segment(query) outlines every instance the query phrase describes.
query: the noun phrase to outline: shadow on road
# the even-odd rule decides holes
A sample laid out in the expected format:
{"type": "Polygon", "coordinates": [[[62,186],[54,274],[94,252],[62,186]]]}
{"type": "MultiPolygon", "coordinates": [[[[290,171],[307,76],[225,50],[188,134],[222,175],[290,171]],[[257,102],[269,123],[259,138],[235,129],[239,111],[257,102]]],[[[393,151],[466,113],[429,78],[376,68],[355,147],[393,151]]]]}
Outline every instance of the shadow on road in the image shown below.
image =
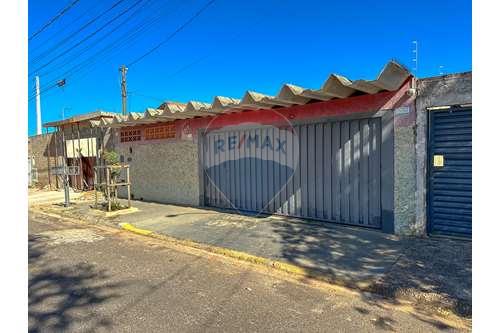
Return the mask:
{"type": "Polygon", "coordinates": [[[93,331],[100,328],[111,329],[112,323],[110,319],[98,315],[97,305],[121,296],[117,293],[117,289],[123,284],[106,282],[110,279],[105,270],[97,269],[94,265],[83,263],[77,263],[73,265],[62,265],[48,256],[44,237],[29,235],[29,263],[30,267],[28,287],[29,307],[28,315],[29,319],[29,332],[69,330],[76,323],[86,328],[87,331],[93,331]]]}

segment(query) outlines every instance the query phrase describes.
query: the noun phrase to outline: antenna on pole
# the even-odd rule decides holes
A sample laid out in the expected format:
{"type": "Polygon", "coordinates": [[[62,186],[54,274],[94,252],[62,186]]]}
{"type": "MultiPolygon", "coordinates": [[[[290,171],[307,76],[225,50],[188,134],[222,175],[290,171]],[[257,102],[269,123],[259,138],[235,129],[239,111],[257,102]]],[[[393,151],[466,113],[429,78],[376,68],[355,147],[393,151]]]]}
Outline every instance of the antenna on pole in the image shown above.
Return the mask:
{"type": "Polygon", "coordinates": [[[121,87],[122,107],[122,114],[125,115],[127,114],[127,92],[126,79],[126,75],[128,68],[125,67],[125,65],[122,65],[119,70],[121,73],[121,87]]]}
{"type": "Polygon", "coordinates": [[[414,63],[414,68],[413,66],[414,75],[417,76],[418,70],[418,41],[416,40],[413,41],[414,49],[412,50],[413,54],[413,58],[412,60],[414,63]]]}

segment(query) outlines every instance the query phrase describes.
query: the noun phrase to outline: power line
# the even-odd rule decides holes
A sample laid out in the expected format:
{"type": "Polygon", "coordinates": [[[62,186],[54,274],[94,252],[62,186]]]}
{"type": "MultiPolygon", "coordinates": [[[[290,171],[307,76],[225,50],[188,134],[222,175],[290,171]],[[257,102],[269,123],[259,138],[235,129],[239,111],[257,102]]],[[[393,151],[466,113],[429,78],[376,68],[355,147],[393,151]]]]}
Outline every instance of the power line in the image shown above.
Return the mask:
{"type": "MultiPolygon", "coordinates": [[[[137,25],[133,28],[129,30],[119,38],[102,49],[91,57],[74,66],[58,77],[62,77],[66,79],[76,74],[85,68],[85,66],[91,66],[95,64],[98,60],[102,60],[101,54],[110,49],[115,52],[120,50],[120,47],[126,46],[128,42],[133,41],[134,38],[137,38],[139,33],[153,27],[155,22],[159,21],[161,18],[165,18],[163,15],[163,9],[168,6],[162,6],[159,8],[160,14],[150,20],[146,17],[143,23],[137,25]],[[119,42],[121,42],[120,46],[116,48],[112,48],[119,42]]],[[[52,89],[57,87],[59,80],[48,80],[49,82],[53,81],[53,84],[48,86],[39,93],[47,95],[47,91],[53,91],[52,89]]],[[[80,79],[91,71],[92,67],[89,67],[90,70],[79,76],[80,79]]],[[[32,95],[29,101],[36,97],[32,95]]],[[[175,10],[168,13],[169,14],[175,13],[175,10]]],[[[183,5],[186,1],[180,1],[183,5]]],[[[109,60],[109,55],[105,60],[109,60]]],[[[114,53],[113,51],[110,55],[114,53]]]]}
{"type": "Polygon", "coordinates": [[[28,40],[32,40],[35,37],[41,33],[52,24],[61,17],[80,1],[81,0],[74,0],[73,2],[68,5],[60,12],[46,23],[37,31],[33,34],[30,36],[28,40]]]}
{"type": "MultiPolygon", "coordinates": [[[[197,12],[187,21],[173,33],[159,44],[149,51],[138,58],[132,63],[134,64],[141,60],[167,42],[188,25],[216,0],[213,0],[208,2],[197,12]]],[[[93,60],[95,60],[99,54],[108,49],[112,44],[104,48],[92,57],[85,61],[73,67],[64,74],[63,77],[67,78],[72,76],[83,69],[86,65],[93,65],[93,60]]],[[[43,94],[58,86],[56,81],[55,83],[47,87],[40,92],[43,94]]],[[[138,36],[129,36],[125,35],[130,40],[138,36]]],[[[78,76],[81,78],[86,74],[78,76]]],[[[28,100],[31,100],[35,97],[33,96],[28,100]]],[[[136,31],[137,35],[140,31],[136,31]]],[[[85,73],[88,74],[89,70],[85,73]]],[[[149,28],[153,26],[151,25],[149,28]]],[[[147,26],[144,28],[148,28],[147,26]]]]}
{"type": "Polygon", "coordinates": [[[56,45],[35,57],[32,61],[32,63],[37,63],[47,55],[66,43],[79,33],[91,25],[103,16],[105,15],[122,3],[122,2],[126,0],[119,0],[110,7],[92,19],[88,21],[77,29],[77,30],[72,32],[62,40],[57,43],[56,45]]]}
{"type": "MultiPolygon", "coordinates": [[[[212,49],[212,52],[208,52],[189,63],[184,65],[174,72],[173,72],[165,77],[166,79],[174,77],[190,68],[207,59],[213,56],[214,54],[217,55],[225,54],[224,52],[220,52],[216,49],[212,49]]],[[[225,43],[229,44],[240,37],[243,33],[243,30],[232,35],[225,43]]],[[[267,16],[263,14],[259,19],[252,23],[252,26],[255,27],[259,25],[267,16]]],[[[144,96],[147,97],[152,97],[150,96],[144,96]]]]}
{"type": "MultiPolygon", "coordinates": [[[[77,59],[81,56],[86,52],[91,49],[116,31],[123,27],[123,25],[119,24],[91,44],[80,50],[78,54],[70,57],[68,59],[57,66],[57,70],[77,59]]],[[[151,0],[147,0],[143,4],[134,11],[128,15],[124,21],[128,21],[129,19],[133,17],[145,7],[151,0]]],[[[46,75],[53,70],[48,70],[45,72],[39,73],[39,75],[46,75]]],[[[65,74],[69,71],[73,70],[73,69],[78,66],[74,66],[69,70],[65,74]]],[[[84,63],[85,61],[81,63],[80,64],[84,63]]]]}
{"type": "MultiPolygon", "coordinates": [[[[177,8],[169,12],[167,16],[163,16],[162,13],[161,13],[152,19],[150,20],[146,20],[141,24],[140,24],[129,30],[130,31],[123,36],[124,37],[125,37],[124,41],[122,42],[122,46],[138,37],[139,34],[148,30],[154,26],[156,22],[157,22],[161,19],[163,19],[175,13],[180,7],[177,8]]],[[[183,5],[187,3],[187,1],[181,0],[181,5],[183,5]]],[[[160,10],[161,10],[167,7],[165,6],[160,8],[160,10]]]]}
{"type": "MultiPolygon", "coordinates": [[[[180,7],[179,7],[169,12],[167,16],[164,16],[161,14],[151,20],[147,20],[143,23],[136,26],[123,35],[122,36],[123,40],[118,39],[113,43],[107,47],[100,51],[106,51],[107,48],[113,47],[116,42],[120,42],[120,45],[112,50],[108,57],[119,51],[124,47],[128,45],[139,37],[140,34],[145,32],[153,28],[156,23],[161,19],[165,19],[166,17],[170,16],[176,12],[180,7]]],[[[186,4],[188,1],[181,1],[181,6],[186,4]]],[[[97,56],[102,52],[98,52],[97,56]]],[[[167,6],[160,8],[162,9],[167,6]]]]}
{"type": "MultiPolygon", "coordinates": [[[[74,18],[72,17],[70,22],[68,22],[64,25],[59,28],[58,31],[65,31],[73,26],[82,19],[86,17],[86,15],[92,12],[96,9],[93,5],[92,6],[74,18]]],[[[34,47],[30,45],[31,50],[29,51],[30,55],[32,53],[38,52],[38,50],[43,49],[49,45],[48,42],[52,40],[53,38],[57,36],[58,38],[59,34],[58,33],[54,33],[38,43],[38,45],[34,47]]],[[[99,7],[97,11],[100,11],[99,7]]]]}
{"type": "Polygon", "coordinates": [[[81,40],[61,52],[56,56],[46,63],[40,66],[36,69],[30,72],[29,75],[37,72],[41,69],[44,68],[52,63],[56,60],[61,56],[73,50],[77,47],[85,42],[104,29],[110,24],[127,13],[144,0],[136,0],[133,4],[117,15],[93,32],[89,34],[81,40]]]}
{"type": "MultiPolygon", "coordinates": [[[[168,12],[167,15],[163,15],[163,9],[168,6],[162,6],[158,9],[159,13],[155,18],[149,20],[147,16],[144,21],[125,32],[122,36],[110,43],[92,56],[81,62],[75,65],[61,75],[57,75],[60,77],[68,77],[67,75],[71,76],[77,72],[79,72],[87,66],[91,69],[95,63],[99,61],[104,62],[108,61],[112,55],[118,52],[139,37],[140,34],[154,27],[156,22],[169,16],[174,14],[177,10],[188,2],[182,0],[180,1],[181,7],[178,7],[168,12]],[[111,50],[110,54],[107,50],[111,50]],[[116,44],[120,45],[115,46],[116,44]]],[[[60,65],[59,68],[71,61],[71,59],[65,63],[60,65]]]]}
{"type": "Polygon", "coordinates": [[[137,63],[158,49],[169,41],[177,34],[181,31],[187,26],[191,23],[204,11],[212,4],[216,1],[214,0],[210,0],[187,21],[176,30],[163,40],[155,46],[145,53],[137,58],[128,65],[129,68],[137,63]]]}
{"type": "MultiPolygon", "coordinates": [[[[117,20],[136,6],[144,0],[138,0],[129,7],[122,11],[104,24],[99,27],[98,29],[87,35],[83,39],[72,45],[63,51],[58,54],[49,61],[42,65],[37,68],[37,69],[30,72],[29,75],[31,75],[46,67],[62,56],[63,56],[88,40],[107,27],[113,22],[117,20]]],[[[123,0],[118,1],[118,5],[119,3],[123,0]]],[[[75,56],[78,57],[79,55],[75,56]]]]}
{"type": "MultiPolygon", "coordinates": [[[[40,96],[45,93],[45,92],[50,90],[53,89],[53,88],[59,86],[57,85],[59,84],[55,83],[53,84],[48,87],[44,89],[40,90],[39,94],[40,96]]],[[[36,98],[36,93],[35,96],[33,96],[27,100],[29,101],[34,100],[32,99],[36,98]]]]}
{"type": "MultiPolygon", "coordinates": [[[[58,77],[63,77],[74,71],[79,72],[85,67],[91,65],[97,61],[102,60],[103,56],[100,55],[105,53],[104,57],[107,58],[116,53],[121,51],[125,47],[138,38],[140,34],[154,27],[159,20],[163,20],[167,17],[172,15],[176,12],[183,6],[189,3],[189,1],[178,1],[175,3],[176,7],[172,10],[172,9],[164,16],[164,10],[167,6],[165,4],[154,10],[154,13],[158,13],[158,15],[152,18],[145,17],[145,19],[135,26],[123,34],[117,39],[110,43],[92,56],[81,62],[75,65],[58,77]],[[110,53],[106,52],[111,49],[110,53]]],[[[58,64],[58,68],[55,70],[43,73],[43,72],[39,75],[46,75],[56,71],[70,62],[79,57],[80,53],[74,57],[70,58],[62,64],[58,64]]],[[[51,81],[50,79],[45,81],[51,81]]]]}
{"type": "MultiPolygon", "coordinates": [[[[214,55],[214,52],[210,52],[183,66],[176,71],[171,74],[166,76],[166,78],[171,78],[175,76],[197,64],[209,58],[214,55]]],[[[128,92],[129,96],[134,95],[141,96],[149,99],[154,100],[161,102],[165,102],[165,98],[162,98],[155,96],[150,95],[134,90],[128,92]]],[[[232,35],[225,43],[229,43],[239,38],[243,34],[243,30],[232,35]]],[[[262,16],[251,25],[254,27],[261,23],[267,16],[262,16]]],[[[218,51],[217,54],[221,54],[218,51]]]]}
{"type": "MultiPolygon", "coordinates": [[[[102,57],[98,57],[101,53],[105,51],[109,48],[114,46],[113,44],[120,41],[120,38],[98,52],[92,57],[74,66],[62,75],[62,77],[69,77],[81,71],[84,67],[89,65],[91,66],[95,64],[95,59],[102,60],[102,57]],[[65,76],[68,74],[69,72],[69,76],[65,76]]],[[[201,57],[197,59],[197,60],[182,67],[177,71],[170,75],[169,77],[172,77],[184,71],[190,67],[214,55],[209,53],[201,57]]],[[[123,35],[128,38],[125,42],[121,43],[121,47],[126,46],[127,42],[132,40],[137,37],[132,34],[128,32],[123,35]]],[[[158,100],[163,101],[162,99],[148,95],[146,95],[136,91],[133,91],[128,93],[158,100]]],[[[232,41],[240,37],[243,32],[239,32],[232,35],[228,42],[232,41]]],[[[266,17],[262,17],[253,23],[254,26],[263,21],[266,17]]],[[[113,52],[108,56],[110,56],[115,52],[120,51],[120,47],[117,48],[113,48],[113,52]]],[[[129,30],[130,31],[134,31],[137,27],[142,28],[141,25],[139,25],[129,30]]],[[[50,90],[56,87],[58,85],[55,85],[43,91],[50,90]]],[[[90,72],[86,70],[85,74],[78,76],[81,78],[90,72]]],[[[144,30],[152,27],[155,25],[151,25],[148,27],[146,26],[144,30]]],[[[142,31],[139,30],[134,33],[138,34],[142,31]]],[[[103,61],[105,62],[110,58],[109,57],[103,61]]],[[[161,13],[158,18],[158,19],[162,17],[161,13]]],[[[154,23],[155,19],[151,21],[148,21],[154,23]]],[[[172,15],[172,12],[168,13],[172,15]]]]}
{"type": "MultiPolygon", "coordinates": [[[[146,22],[147,23],[154,22],[148,26],[144,23],[138,25],[107,46],[102,49],[91,57],[68,70],[62,77],[66,78],[71,77],[85,68],[85,66],[91,66],[83,74],[79,76],[80,79],[91,72],[96,62],[95,60],[102,60],[102,57],[96,57],[98,56],[112,47],[124,37],[127,39],[120,45],[112,50],[112,51],[103,62],[109,61],[109,57],[125,46],[126,46],[129,41],[133,41],[141,31],[144,31],[153,27],[156,20],[162,18],[160,14],[157,18],[146,22]],[[74,70],[76,72],[70,72],[74,70]],[[65,75],[69,73],[69,76],[65,75]]],[[[207,54],[199,58],[195,61],[182,67],[181,69],[169,76],[172,77],[211,56],[210,54],[207,54]]],[[[59,81],[58,79],[55,83],[42,90],[41,94],[47,95],[47,93],[54,92],[52,89],[57,87],[59,81]]],[[[132,92],[132,94],[140,95],[163,101],[162,99],[144,95],[138,92],[132,92]]],[[[230,40],[236,39],[241,34],[237,32],[230,40]]],[[[206,7],[215,1],[216,0],[207,3],[206,7]]],[[[31,101],[36,96],[32,96],[29,100],[31,101]]],[[[262,21],[263,17],[255,23],[262,21]]],[[[195,17],[200,14],[201,13],[196,13],[195,17]]],[[[200,12],[204,10],[206,8],[202,8],[200,12]]],[[[184,27],[180,27],[179,31],[184,27]]],[[[163,9],[165,6],[160,8],[163,9]]]]}

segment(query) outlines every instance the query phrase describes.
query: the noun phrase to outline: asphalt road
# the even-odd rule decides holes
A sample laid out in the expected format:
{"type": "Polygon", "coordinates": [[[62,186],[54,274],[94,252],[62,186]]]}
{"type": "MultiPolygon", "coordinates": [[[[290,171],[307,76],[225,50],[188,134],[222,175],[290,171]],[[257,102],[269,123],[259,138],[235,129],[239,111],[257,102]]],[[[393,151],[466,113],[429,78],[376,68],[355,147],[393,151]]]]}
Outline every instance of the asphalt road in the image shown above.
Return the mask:
{"type": "Polygon", "coordinates": [[[29,327],[32,332],[51,332],[60,331],[83,332],[107,331],[128,332],[346,332],[362,332],[385,331],[410,332],[455,331],[448,324],[413,313],[393,308],[374,298],[296,281],[288,277],[227,258],[184,249],[153,239],[110,228],[98,228],[90,225],[69,223],[30,214],[29,229],[29,327]]]}

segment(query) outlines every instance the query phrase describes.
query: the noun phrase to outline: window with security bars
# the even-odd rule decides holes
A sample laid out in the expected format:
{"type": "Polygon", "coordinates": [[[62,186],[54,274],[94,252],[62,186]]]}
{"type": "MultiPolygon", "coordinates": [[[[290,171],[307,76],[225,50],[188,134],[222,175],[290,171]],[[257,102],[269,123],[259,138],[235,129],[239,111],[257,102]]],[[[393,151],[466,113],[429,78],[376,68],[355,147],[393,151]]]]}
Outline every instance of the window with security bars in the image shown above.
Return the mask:
{"type": "Polygon", "coordinates": [[[145,140],[166,139],[171,138],[175,138],[176,133],[175,130],[175,126],[174,124],[170,124],[168,125],[153,127],[145,129],[145,140]]]}
{"type": "Polygon", "coordinates": [[[129,142],[140,141],[141,139],[141,130],[137,129],[133,129],[135,130],[121,130],[120,133],[120,142],[129,142]]]}

